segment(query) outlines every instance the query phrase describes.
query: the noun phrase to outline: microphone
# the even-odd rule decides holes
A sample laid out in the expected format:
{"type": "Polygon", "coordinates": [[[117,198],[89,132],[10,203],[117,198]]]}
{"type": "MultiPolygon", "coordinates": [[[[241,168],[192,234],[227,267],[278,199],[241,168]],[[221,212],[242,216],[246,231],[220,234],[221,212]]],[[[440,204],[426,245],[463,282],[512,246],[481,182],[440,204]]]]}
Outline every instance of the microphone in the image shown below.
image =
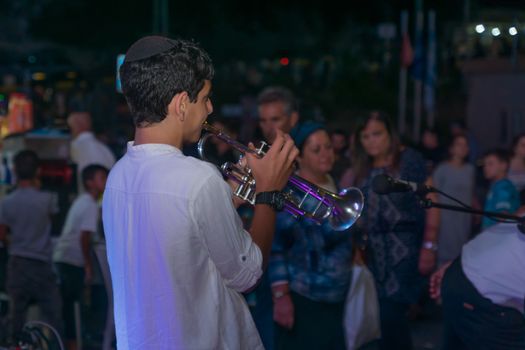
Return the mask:
{"type": "Polygon", "coordinates": [[[376,193],[381,195],[385,194],[401,192],[414,192],[419,195],[423,195],[430,192],[434,192],[434,188],[421,183],[412,182],[393,178],[385,174],[379,174],[374,177],[371,184],[372,190],[376,193]]]}

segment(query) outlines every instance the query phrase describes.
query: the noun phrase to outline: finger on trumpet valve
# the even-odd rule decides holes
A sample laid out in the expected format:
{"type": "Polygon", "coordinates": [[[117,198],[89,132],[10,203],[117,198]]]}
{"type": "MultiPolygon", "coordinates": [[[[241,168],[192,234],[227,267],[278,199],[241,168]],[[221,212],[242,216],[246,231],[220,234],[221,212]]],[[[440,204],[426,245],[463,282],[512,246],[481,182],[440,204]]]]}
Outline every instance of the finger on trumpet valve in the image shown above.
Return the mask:
{"type": "Polygon", "coordinates": [[[247,160],[245,156],[244,158],[244,154],[241,154],[240,156],[237,164],[243,169],[246,169],[247,167],[247,160]]]}

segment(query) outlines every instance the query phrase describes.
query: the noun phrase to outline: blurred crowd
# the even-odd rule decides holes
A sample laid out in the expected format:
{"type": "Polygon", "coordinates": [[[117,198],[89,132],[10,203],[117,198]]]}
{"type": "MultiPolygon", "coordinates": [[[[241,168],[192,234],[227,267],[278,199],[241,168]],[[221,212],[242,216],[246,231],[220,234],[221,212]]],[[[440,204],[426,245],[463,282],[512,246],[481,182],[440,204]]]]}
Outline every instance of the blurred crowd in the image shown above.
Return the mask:
{"type": "MultiPolygon", "coordinates": [[[[414,145],[401,138],[388,115],[380,111],[371,111],[348,123],[352,128],[333,127],[328,121],[303,119],[300,104],[289,89],[273,86],[263,90],[256,101],[257,129],[250,128],[243,119],[218,115],[209,117],[208,122],[237,140],[274,142],[276,128],[290,134],[299,150],[296,175],[323,189],[336,193],[348,187],[358,187],[364,195],[364,209],[357,223],[346,230],[336,231],[328,224],[296,219],[286,212],[279,213],[269,266],[257,288],[245,296],[266,349],[338,349],[376,346],[383,349],[412,349],[410,322],[417,317],[422,303],[428,303],[429,278],[438,268],[449,264],[460,256],[464,245],[481,232],[498,223],[497,218],[421,207],[419,196],[410,192],[381,195],[373,191],[373,179],[380,174],[388,174],[395,178],[429,185],[439,190],[428,197],[439,203],[463,205],[492,212],[515,214],[524,203],[525,177],[525,134],[517,135],[510,146],[481,152],[479,144],[462,122],[452,122],[446,134],[429,129],[423,131],[420,145],[414,145]],[[373,278],[379,313],[380,341],[377,334],[364,341],[357,338],[343,321],[353,317],[344,313],[350,306],[356,266],[367,266],[373,278]]],[[[50,233],[52,218],[57,212],[56,196],[40,187],[38,150],[23,150],[14,157],[15,186],[0,201],[1,289],[8,297],[3,309],[0,342],[14,342],[23,328],[30,304],[40,307],[40,318],[48,322],[62,334],[68,349],[77,349],[90,337],[96,337],[96,346],[105,349],[115,347],[113,330],[112,295],[100,214],[100,201],[108,173],[121,152],[112,150],[94,135],[90,113],[76,110],[69,114],[67,121],[71,132],[70,161],[76,165],[76,192],[71,201],[59,236],[53,238],[50,233]],[[88,319],[99,313],[95,328],[87,329],[88,319]],[[99,297],[97,287],[106,290],[99,297]]],[[[206,148],[206,158],[217,165],[238,160],[239,151],[213,137],[206,148]]],[[[246,226],[250,225],[250,207],[240,203],[238,210],[246,226]]],[[[197,156],[196,145],[189,145],[183,151],[190,156],[197,156]]]]}

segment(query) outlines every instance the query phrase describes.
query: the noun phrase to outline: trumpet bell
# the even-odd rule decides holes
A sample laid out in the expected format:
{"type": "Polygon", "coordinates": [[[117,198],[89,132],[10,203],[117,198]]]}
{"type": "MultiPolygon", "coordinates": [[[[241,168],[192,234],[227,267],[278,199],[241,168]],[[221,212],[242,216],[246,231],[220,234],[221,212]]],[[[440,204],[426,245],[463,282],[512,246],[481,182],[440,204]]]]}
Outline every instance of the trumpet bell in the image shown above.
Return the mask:
{"type": "Polygon", "coordinates": [[[342,231],[347,229],[355,223],[361,215],[364,204],[364,198],[362,192],[358,189],[354,187],[350,187],[339,192],[338,196],[339,198],[335,199],[331,214],[328,219],[330,226],[337,231],[342,231]]]}

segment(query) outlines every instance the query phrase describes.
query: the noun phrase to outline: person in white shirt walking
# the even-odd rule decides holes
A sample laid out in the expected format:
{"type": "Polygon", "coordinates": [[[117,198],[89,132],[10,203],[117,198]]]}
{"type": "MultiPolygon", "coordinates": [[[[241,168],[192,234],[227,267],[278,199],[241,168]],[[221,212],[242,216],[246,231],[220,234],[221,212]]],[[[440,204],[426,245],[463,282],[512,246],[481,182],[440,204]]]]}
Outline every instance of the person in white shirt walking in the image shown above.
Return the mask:
{"type": "MultiPolygon", "coordinates": [[[[213,67],[208,54],[195,43],[155,36],[141,38],[129,48],[120,72],[124,94],[133,116],[136,129],[134,141],[129,143],[127,152],[115,165],[110,173],[103,199],[103,219],[114,294],[117,343],[118,349],[263,349],[262,344],[246,304],[240,293],[254,287],[260,278],[269,255],[275,224],[275,210],[280,208],[279,201],[263,201],[256,205],[251,232],[244,231],[241,220],[234,208],[231,190],[214,165],[183,155],[181,149],[184,142],[195,142],[199,139],[203,123],[213,109],[210,98],[213,67]]],[[[270,191],[279,200],[279,192],[287,183],[298,151],[289,136],[278,132],[275,142],[265,156],[259,159],[252,155],[246,157],[256,181],[257,199],[264,199],[270,191]]]]}
{"type": "Polygon", "coordinates": [[[78,193],[82,193],[84,190],[81,178],[82,170],[87,166],[91,164],[99,164],[109,169],[114,165],[116,159],[109,147],[96,138],[92,131],[91,115],[87,112],[73,112],[68,116],[67,123],[71,131],[72,139],[70,146],[70,155],[71,159],[77,166],[77,177],[78,193]]]}
{"type": "Polygon", "coordinates": [[[104,190],[108,173],[108,169],[101,165],[93,164],[84,168],[82,172],[82,179],[86,192],[76,198],[68,212],[64,226],[53,252],[53,260],[57,269],[60,281],[60,289],[62,297],[63,313],[65,328],[66,345],[68,350],[75,350],[77,346],[75,331],[74,302],[80,302],[85,282],[89,283],[93,276],[93,263],[91,257],[91,238],[97,231],[100,215],[100,209],[98,201],[104,190]]]}

